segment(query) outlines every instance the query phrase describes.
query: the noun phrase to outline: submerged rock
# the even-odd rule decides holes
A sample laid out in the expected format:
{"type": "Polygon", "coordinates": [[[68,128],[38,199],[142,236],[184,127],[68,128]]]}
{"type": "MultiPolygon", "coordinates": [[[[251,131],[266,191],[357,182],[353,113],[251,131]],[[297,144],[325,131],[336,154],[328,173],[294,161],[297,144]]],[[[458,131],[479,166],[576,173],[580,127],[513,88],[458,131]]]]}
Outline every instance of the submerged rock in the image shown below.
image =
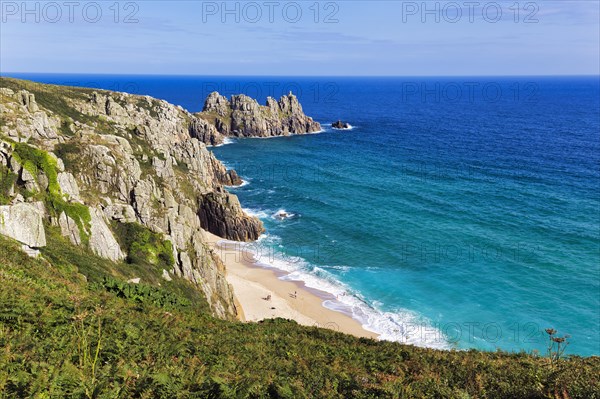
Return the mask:
{"type": "Polygon", "coordinates": [[[290,218],[293,215],[283,210],[279,210],[281,211],[276,212],[274,216],[276,219],[280,219],[281,220],[290,218]]]}

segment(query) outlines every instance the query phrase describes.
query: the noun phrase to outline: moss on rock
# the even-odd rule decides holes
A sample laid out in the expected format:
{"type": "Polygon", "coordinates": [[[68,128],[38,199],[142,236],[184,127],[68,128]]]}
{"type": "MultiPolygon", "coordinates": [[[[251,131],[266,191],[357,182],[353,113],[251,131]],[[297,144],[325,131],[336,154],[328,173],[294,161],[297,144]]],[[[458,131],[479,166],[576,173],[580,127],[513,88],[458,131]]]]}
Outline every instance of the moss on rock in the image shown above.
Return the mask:
{"type": "Polygon", "coordinates": [[[22,165],[29,172],[35,177],[42,171],[48,180],[48,186],[43,199],[53,216],[58,217],[63,212],[77,224],[83,242],[88,243],[91,226],[91,215],[88,207],[79,203],[67,202],[64,197],[58,181],[58,166],[56,158],[51,155],[47,152],[31,146],[25,143],[14,143],[14,152],[13,154],[22,165]]]}

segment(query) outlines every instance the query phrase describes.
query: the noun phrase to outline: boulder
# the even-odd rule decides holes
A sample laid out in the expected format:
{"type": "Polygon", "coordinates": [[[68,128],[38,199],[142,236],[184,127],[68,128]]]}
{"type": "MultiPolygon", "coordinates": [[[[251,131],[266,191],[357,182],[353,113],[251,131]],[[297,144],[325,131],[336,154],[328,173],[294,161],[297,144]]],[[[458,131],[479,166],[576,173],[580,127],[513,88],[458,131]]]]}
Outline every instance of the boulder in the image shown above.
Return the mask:
{"type": "Polygon", "coordinates": [[[164,269],[163,268],[162,274],[162,278],[166,280],[167,281],[172,281],[172,279],[168,271],[164,269]]]}
{"type": "Polygon", "coordinates": [[[104,208],[104,213],[107,217],[111,219],[116,220],[122,223],[130,223],[136,221],[136,215],[135,211],[131,205],[119,203],[111,204],[104,208]]]}
{"type": "Polygon", "coordinates": [[[230,186],[238,186],[242,184],[243,182],[241,178],[240,178],[235,170],[231,169],[227,170],[220,180],[223,185],[230,186]]]}
{"type": "Polygon", "coordinates": [[[32,248],[37,248],[46,246],[46,238],[43,223],[43,215],[39,210],[39,206],[43,207],[43,203],[38,204],[26,203],[17,203],[17,204],[5,206],[0,206],[0,234],[10,237],[32,248]]]}
{"type": "Polygon", "coordinates": [[[36,179],[31,172],[26,169],[27,168],[22,168],[21,171],[20,179],[24,186],[27,191],[34,192],[39,192],[40,188],[36,181],[36,179]]]}
{"type": "Polygon", "coordinates": [[[35,99],[35,95],[25,90],[20,90],[16,95],[17,100],[21,103],[20,104],[30,113],[38,112],[39,108],[35,99]]]}
{"type": "Polygon", "coordinates": [[[33,258],[36,258],[40,256],[41,254],[42,253],[38,250],[34,248],[32,248],[24,244],[23,244],[21,248],[23,252],[24,252],[29,256],[33,258]]]}

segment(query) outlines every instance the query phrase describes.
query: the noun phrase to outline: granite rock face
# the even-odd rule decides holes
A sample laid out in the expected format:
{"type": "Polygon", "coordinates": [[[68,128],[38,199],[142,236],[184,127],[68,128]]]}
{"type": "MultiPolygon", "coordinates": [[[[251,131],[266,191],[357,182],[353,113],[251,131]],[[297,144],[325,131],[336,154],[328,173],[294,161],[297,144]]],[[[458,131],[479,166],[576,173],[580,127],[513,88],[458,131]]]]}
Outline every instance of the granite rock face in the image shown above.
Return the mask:
{"type": "Polygon", "coordinates": [[[221,183],[226,186],[238,186],[242,184],[243,182],[241,178],[240,178],[235,170],[231,169],[226,172],[224,176],[221,177],[221,183]]]}
{"type": "Polygon", "coordinates": [[[206,98],[202,112],[194,115],[211,123],[222,136],[248,137],[268,137],[312,133],[322,130],[320,124],[304,114],[303,110],[296,96],[291,93],[282,97],[277,101],[269,96],[264,106],[259,105],[257,101],[243,94],[233,96],[229,100],[215,91],[206,98]]]}
{"type": "Polygon", "coordinates": [[[218,190],[202,196],[199,200],[200,205],[198,213],[202,228],[216,235],[237,241],[255,241],[265,229],[259,220],[248,215],[242,210],[237,197],[222,190],[218,190]]]}
{"type": "Polygon", "coordinates": [[[38,248],[46,246],[46,241],[45,230],[43,224],[42,214],[39,209],[44,204],[16,203],[17,204],[6,206],[0,206],[0,234],[10,237],[32,248],[38,248]]]}
{"type": "Polygon", "coordinates": [[[196,138],[205,144],[215,146],[223,143],[224,137],[215,127],[215,126],[203,119],[194,117],[190,124],[190,136],[196,138]]]}
{"type": "MultiPolygon", "coordinates": [[[[220,144],[225,136],[214,124],[165,101],[124,93],[46,85],[0,77],[0,166],[15,176],[14,184],[1,193],[0,200],[10,203],[1,207],[2,225],[0,233],[10,236],[33,248],[45,245],[44,224],[55,225],[73,244],[86,246],[100,256],[120,263],[127,255],[116,239],[112,228],[120,223],[137,223],[172,243],[174,264],[167,274],[188,279],[204,293],[215,315],[231,319],[237,315],[231,286],[227,283],[225,266],[208,244],[207,230],[226,239],[245,241],[257,239],[263,229],[261,221],[244,213],[236,196],[227,192],[223,186],[238,185],[243,182],[234,170],[228,170],[205,146],[220,144]],[[13,151],[17,142],[27,143],[29,147],[42,152],[52,161],[50,174],[21,165],[22,161],[13,151]],[[51,193],[63,201],[71,213],[49,209],[50,202],[28,203],[28,192],[42,197],[51,193]],[[45,92],[43,103],[37,102],[34,92],[45,92]]],[[[216,115],[230,116],[227,99],[216,98],[210,105],[216,115]]],[[[236,127],[240,122],[246,105],[236,105],[236,127]]],[[[288,130],[295,124],[287,121],[288,130]]]]}
{"type": "Polygon", "coordinates": [[[3,123],[0,127],[0,133],[12,138],[38,139],[43,140],[49,139],[58,140],[58,132],[61,125],[60,118],[56,117],[40,108],[35,98],[34,94],[24,90],[15,91],[9,88],[3,88],[0,88],[0,95],[12,100],[7,107],[5,104],[0,105],[0,113],[5,115],[16,116],[14,125],[10,126],[3,123]]]}
{"type": "Polygon", "coordinates": [[[73,219],[62,212],[59,216],[58,220],[58,224],[60,228],[61,232],[63,236],[68,238],[74,245],[82,245],[81,233],[77,224],[73,219]]]}
{"type": "Polygon", "coordinates": [[[108,226],[103,213],[98,209],[94,208],[90,208],[91,222],[89,245],[93,252],[102,257],[115,261],[119,261],[124,259],[125,255],[122,251],[112,232],[108,226]]]}

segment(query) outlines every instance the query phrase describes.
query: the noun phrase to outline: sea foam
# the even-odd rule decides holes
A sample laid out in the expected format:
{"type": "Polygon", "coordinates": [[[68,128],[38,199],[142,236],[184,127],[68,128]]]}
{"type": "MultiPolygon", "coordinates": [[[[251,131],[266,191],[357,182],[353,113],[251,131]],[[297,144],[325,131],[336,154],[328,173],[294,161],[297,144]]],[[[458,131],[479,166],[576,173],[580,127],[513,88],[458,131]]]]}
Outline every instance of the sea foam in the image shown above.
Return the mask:
{"type": "Polygon", "coordinates": [[[232,138],[226,136],[221,144],[213,145],[207,145],[207,147],[222,147],[222,146],[235,143],[236,140],[232,138]]]}
{"type": "MultiPolygon", "coordinates": [[[[397,309],[393,311],[385,311],[381,309],[381,304],[377,302],[369,302],[359,293],[353,290],[347,285],[341,282],[324,268],[312,264],[300,257],[290,256],[280,253],[275,249],[281,241],[280,237],[274,235],[262,234],[257,241],[258,246],[245,243],[235,243],[252,252],[256,266],[272,269],[285,273],[280,277],[281,280],[298,282],[310,289],[315,290],[322,299],[324,308],[343,313],[355,319],[367,330],[379,334],[379,339],[406,343],[419,346],[443,349],[449,349],[451,346],[443,333],[432,325],[429,321],[417,314],[405,309],[397,309]]],[[[259,217],[263,217],[269,214],[264,211],[246,210],[259,217]]],[[[347,266],[332,266],[336,269],[347,269],[347,266]]],[[[223,239],[224,243],[234,243],[223,239]]]]}
{"type": "Polygon", "coordinates": [[[225,186],[229,189],[227,190],[233,190],[238,189],[242,187],[247,186],[249,184],[250,184],[248,180],[242,179],[242,183],[240,185],[232,186],[227,185],[225,186]]]}

